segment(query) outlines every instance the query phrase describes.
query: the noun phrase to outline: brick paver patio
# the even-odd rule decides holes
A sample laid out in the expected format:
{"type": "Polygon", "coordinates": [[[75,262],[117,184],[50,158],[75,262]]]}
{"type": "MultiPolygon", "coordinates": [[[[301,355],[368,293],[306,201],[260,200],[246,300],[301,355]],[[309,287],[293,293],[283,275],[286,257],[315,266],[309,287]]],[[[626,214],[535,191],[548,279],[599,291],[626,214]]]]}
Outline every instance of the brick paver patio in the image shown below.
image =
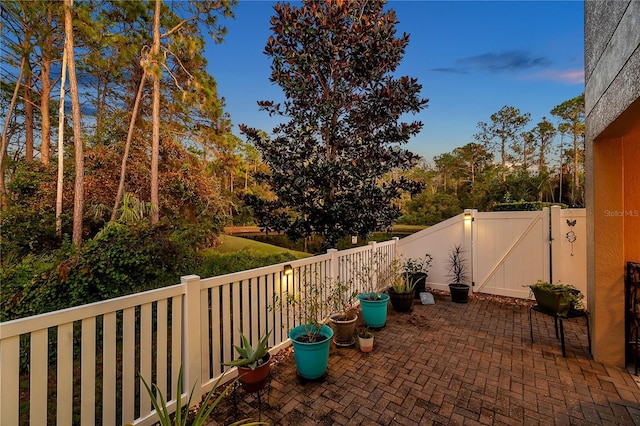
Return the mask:
{"type": "Polygon", "coordinates": [[[388,325],[375,333],[374,351],[366,355],[355,348],[337,348],[332,344],[328,374],[322,382],[302,383],[297,379],[293,356],[283,357],[272,368],[271,391],[262,393],[262,405],[259,413],[257,397],[238,392],[237,411],[228,397],[216,409],[211,425],[224,424],[243,418],[260,419],[274,425],[429,425],[433,424],[480,425],[640,425],[640,390],[629,373],[619,368],[604,365],[593,360],[588,351],[584,319],[565,321],[567,358],[562,357],[560,342],[555,337],[552,318],[534,313],[534,344],[530,343],[528,305],[504,298],[476,296],[467,304],[452,304],[446,295],[436,295],[436,305],[415,304],[412,314],[396,314],[389,305],[388,325]]]}

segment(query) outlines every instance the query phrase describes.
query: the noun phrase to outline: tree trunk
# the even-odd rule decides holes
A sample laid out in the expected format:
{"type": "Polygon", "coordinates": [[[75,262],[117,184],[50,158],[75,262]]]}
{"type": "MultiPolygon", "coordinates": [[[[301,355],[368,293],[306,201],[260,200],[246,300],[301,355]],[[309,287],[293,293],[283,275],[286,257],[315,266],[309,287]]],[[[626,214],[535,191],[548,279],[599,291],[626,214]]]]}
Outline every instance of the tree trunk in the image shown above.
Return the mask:
{"type": "Polygon", "coordinates": [[[33,77],[31,67],[28,60],[25,63],[25,74],[24,78],[25,82],[23,90],[23,94],[25,119],[25,161],[29,162],[33,162],[34,142],[34,126],[32,92],[33,77]]]}
{"type": "Polygon", "coordinates": [[[3,211],[7,206],[5,182],[5,159],[7,152],[9,140],[8,135],[8,131],[11,118],[17,100],[18,94],[24,71],[26,61],[26,57],[22,57],[20,65],[19,74],[16,83],[10,105],[7,113],[1,138],[0,161],[0,207],[3,211]]]}
{"type": "MultiPolygon", "coordinates": [[[[49,111],[51,88],[51,82],[50,78],[51,64],[50,53],[52,50],[53,41],[48,39],[42,49],[41,70],[41,75],[40,77],[42,86],[41,91],[40,108],[41,112],[41,144],[40,148],[42,164],[48,166],[50,163],[50,149],[51,145],[50,134],[51,128],[49,111]]],[[[53,21],[51,8],[47,12],[47,21],[50,27],[53,21]]]]}
{"type": "Polygon", "coordinates": [[[579,186],[578,162],[579,154],[579,135],[574,131],[574,144],[573,167],[573,185],[571,193],[572,202],[576,205],[576,196],[579,186]]]}
{"type": "Polygon", "coordinates": [[[56,235],[61,238],[62,235],[62,222],[61,217],[63,205],[63,188],[64,160],[64,112],[65,90],[67,67],[67,51],[66,46],[63,50],[63,55],[61,75],[60,90],[59,115],[58,132],[58,160],[57,181],[56,204],[56,235]]]}
{"type": "Polygon", "coordinates": [[[141,78],[135,100],[129,126],[126,140],[121,164],[120,179],[115,201],[110,220],[113,221],[116,219],[118,207],[122,198],[124,192],[124,188],[126,173],[126,165],[129,153],[132,138],[139,107],[140,99],[141,99],[146,77],[146,69],[141,78]]]}
{"type": "Polygon", "coordinates": [[[161,0],[156,0],[154,18],[153,46],[151,52],[152,60],[154,65],[153,76],[153,82],[152,137],[151,174],[151,203],[156,207],[152,210],[151,217],[151,223],[156,224],[159,220],[158,172],[160,132],[160,78],[161,70],[159,65],[160,39],[160,18],[161,0]]]}
{"type": "Polygon", "coordinates": [[[73,0],[64,0],[65,32],[65,48],[67,52],[67,60],[72,108],[73,131],[74,135],[75,167],[74,204],[72,242],[78,247],[82,245],[83,218],[84,200],[84,157],[81,126],[81,116],[78,86],[75,67],[74,50],[72,8],[73,0]]]}
{"type": "Polygon", "coordinates": [[[506,183],[506,140],[503,135],[502,137],[501,135],[501,165],[502,181],[506,183]]]}

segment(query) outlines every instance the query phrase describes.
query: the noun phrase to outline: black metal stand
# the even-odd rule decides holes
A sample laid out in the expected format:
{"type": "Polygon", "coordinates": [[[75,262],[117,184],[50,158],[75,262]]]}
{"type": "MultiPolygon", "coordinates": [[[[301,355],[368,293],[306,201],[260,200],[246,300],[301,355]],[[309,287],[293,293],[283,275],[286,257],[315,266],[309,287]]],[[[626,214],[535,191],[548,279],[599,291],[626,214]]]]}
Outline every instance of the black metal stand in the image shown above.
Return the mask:
{"type": "Polygon", "coordinates": [[[548,311],[542,308],[538,305],[532,305],[529,311],[529,317],[531,341],[533,343],[532,311],[535,311],[554,318],[555,336],[561,340],[562,353],[563,357],[566,357],[565,341],[563,320],[568,319],[584,317],[586,321],[589,353],[591,353],[591,344],[589,322],[589,313],[585,310],[571,310],[565,315],[559,315],[553,312],[548,311]],[[560,337],[558,334],[558,329],[560,332],[560,337]]]}
{"type": "Polygon", "coordinates": [[[270,397],[271,384],[272,380],[271,373],[267,378],[266,384],[264,388],[260,390],[253,392],[246,392],[239,381],[236,381],[233,387],[232,394],[234,407],[235,419],[239,421],[238,410],[238,398],[248,395],[256,394],[256,398],[258,402],[258,411],[259,417],[258,421],[261,421],[262,401],[262,393],[267,392],[267,405],[268,405],[270,397]]]}

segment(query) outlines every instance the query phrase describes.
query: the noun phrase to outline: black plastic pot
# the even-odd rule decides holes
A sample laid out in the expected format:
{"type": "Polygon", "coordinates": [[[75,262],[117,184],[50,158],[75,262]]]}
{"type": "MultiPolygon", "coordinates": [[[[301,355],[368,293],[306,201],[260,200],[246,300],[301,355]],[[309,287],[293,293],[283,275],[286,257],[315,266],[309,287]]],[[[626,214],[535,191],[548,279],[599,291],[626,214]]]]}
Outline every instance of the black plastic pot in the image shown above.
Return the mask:
{"type": "Polygon", "coordinates": [[[422,273],[417,273],[407,274],[410,283],[413,284],[415,283],[414,292],[414,299],[420,299],[420,293],[425,291],[425,287],[427,275],[428,274],[420,272],[422,273]]]}
{"type": "Polygon", "coordinates": [[[413,293],[396,293],[391,287],[387,290],[393,307],[396,312],[410,312],[412,308],[413,302],[413,293]]]}
{"type": "Polygon", "coordinates": [[[450,294],[451,292],[451,298],[452,302],[459,303],[467,303],[468,301],[469,290],[470,286],[466,284],[455,283],[453,284],[449,284],[450,294]]]}

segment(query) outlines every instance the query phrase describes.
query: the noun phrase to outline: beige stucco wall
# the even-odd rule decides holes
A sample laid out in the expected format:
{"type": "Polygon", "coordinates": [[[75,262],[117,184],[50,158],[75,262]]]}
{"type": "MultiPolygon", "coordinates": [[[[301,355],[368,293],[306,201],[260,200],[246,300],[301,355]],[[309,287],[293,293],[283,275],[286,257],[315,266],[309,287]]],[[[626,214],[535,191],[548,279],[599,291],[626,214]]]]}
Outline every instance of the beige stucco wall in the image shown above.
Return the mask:
{"type": "Polygon", "coordinates": [[[593,355],[596,360],[619,366],[625,366],[624,311],[624,270],[626,261],[640,261],[640,147],[640,30],[640,0],[623,1],[585,1],[585,66],[586,156],[587,252],[587,284],[589,297],[588,308],[592,315],[592,329],[593,355]]]}

